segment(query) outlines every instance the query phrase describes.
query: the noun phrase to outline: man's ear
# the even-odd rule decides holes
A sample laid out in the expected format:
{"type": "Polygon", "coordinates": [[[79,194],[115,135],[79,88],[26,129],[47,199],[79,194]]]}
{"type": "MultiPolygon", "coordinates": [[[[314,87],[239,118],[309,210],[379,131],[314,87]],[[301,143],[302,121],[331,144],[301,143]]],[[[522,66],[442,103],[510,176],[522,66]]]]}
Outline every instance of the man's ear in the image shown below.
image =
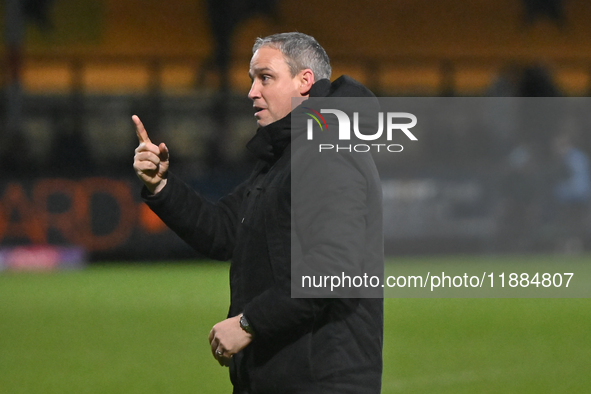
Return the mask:
{"type": "Polygon", "coordinates": [[[315,81],[314,75],[311,69],[305,69],[301,71],[300,71],[299,75],[300,87],[299,89],[300,95],[304,96],[308,96],[311,88],[315,81]]]}

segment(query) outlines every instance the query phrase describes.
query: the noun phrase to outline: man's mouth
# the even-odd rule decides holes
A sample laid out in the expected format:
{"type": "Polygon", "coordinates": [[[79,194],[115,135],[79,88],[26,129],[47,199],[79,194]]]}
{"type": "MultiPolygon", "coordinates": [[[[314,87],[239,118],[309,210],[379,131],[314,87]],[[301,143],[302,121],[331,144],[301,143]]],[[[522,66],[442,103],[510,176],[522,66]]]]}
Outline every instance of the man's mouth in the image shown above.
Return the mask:
{"type": "Polygon", "coordinates": [[[261,115],[262,111],[266,110],[266,108],[264,108],[255,106],[253,107],[255,112],[254,115],[256,117],[261,115]]]}

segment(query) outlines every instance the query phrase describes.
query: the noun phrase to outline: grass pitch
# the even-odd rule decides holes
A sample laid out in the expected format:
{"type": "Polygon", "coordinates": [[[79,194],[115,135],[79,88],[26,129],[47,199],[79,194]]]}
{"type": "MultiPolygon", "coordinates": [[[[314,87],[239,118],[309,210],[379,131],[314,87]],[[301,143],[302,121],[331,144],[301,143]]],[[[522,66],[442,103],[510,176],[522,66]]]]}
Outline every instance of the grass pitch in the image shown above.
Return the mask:
{"type": "MultiPolygon", "coordinates": [[[[231,387],[226,368],[220,367],[210,354],[207,336],[212,325],[225,318],[229,301],[227,264],[179,264],[95,266],[83,271],[34,274],[24,273],[0,273],[0,394],[94,393],[98,394],[231,393],[231,387]]],[[[403,299],[386,299],[383,393],[587,393],[591,391],[591,341],[588,336],[591,325],[591,299],[403,299]]],[[[433,264],[438,258],[395,259],[410,264],[433,264]]],[[[517,264],[528,257],[499,257],[504,264],[517,264]]],[[[480,258],[462,258],[457,264],[471,264],[480,258]]],[[[591,257],[580,257],[581,262],[591,263],[591,257]]]]}

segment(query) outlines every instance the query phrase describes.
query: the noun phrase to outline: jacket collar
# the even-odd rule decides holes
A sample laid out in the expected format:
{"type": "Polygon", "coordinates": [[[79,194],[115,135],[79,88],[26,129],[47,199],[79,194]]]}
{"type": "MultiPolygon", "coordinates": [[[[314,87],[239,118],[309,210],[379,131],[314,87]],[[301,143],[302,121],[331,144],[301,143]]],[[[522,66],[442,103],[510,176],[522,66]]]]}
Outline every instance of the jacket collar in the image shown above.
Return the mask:
{"type": "Polygon", "coordinates": [[[259,127],[254,137],[246,145],[247,149],[253,153],[258,158],[268,162],[273,162],[277,160],[291,141],[291,114],[288,114],[287,116],[268,125],[263,127],[259,127]]]}

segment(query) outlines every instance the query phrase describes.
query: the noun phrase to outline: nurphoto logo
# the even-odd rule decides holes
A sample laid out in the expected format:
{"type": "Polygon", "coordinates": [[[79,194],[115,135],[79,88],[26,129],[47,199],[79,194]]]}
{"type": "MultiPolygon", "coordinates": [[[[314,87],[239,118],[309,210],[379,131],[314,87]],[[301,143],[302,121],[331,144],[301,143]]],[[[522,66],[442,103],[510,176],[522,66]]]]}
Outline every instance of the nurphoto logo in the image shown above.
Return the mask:
{"type": "MultiPolygon", "coordinates": [[[[328,131],[328,126],[326,121],[322,114],[332,114],[336,116],[338,123],[338,137],[339,141],[350,141],[352,137],[351,130],[352,129],[355,137],[360,140],[365,141],[375,141],[382,137],[384,130],[384,118],[386,118],[386,141],[392,141],[394,131],[401,131],[412,141],[417,141],[416,137],[409,129],[413,128],[417,123],[417,117],[411,113],[403,112],[388,112],[384,115],[383,111],[378,113],[378,128],[376,132],[372,134],[365,134],[360,131],[359,120],[359,112],[353,112],[353,128],[351,128],[351,121],[348,115],[343,111],[336,109],[321,109],[320,113],[310,108],[305,107],[309,112],[304,112],[312,118],[307,120],[307,140],[314,140],[314,120],[318,125],[321,132],[328,131]],[[405,123],[398,123],[400,119],[406,119],[410,121],[405,123]]],[[[367,152],[374,150],[378,152],[382,150],[390,152],[402,152],[403,146],[399,144],[374,143],[370,144],[319,144],[319,152],[332,150],[336,151],[361,152],[367,152]]]]}

